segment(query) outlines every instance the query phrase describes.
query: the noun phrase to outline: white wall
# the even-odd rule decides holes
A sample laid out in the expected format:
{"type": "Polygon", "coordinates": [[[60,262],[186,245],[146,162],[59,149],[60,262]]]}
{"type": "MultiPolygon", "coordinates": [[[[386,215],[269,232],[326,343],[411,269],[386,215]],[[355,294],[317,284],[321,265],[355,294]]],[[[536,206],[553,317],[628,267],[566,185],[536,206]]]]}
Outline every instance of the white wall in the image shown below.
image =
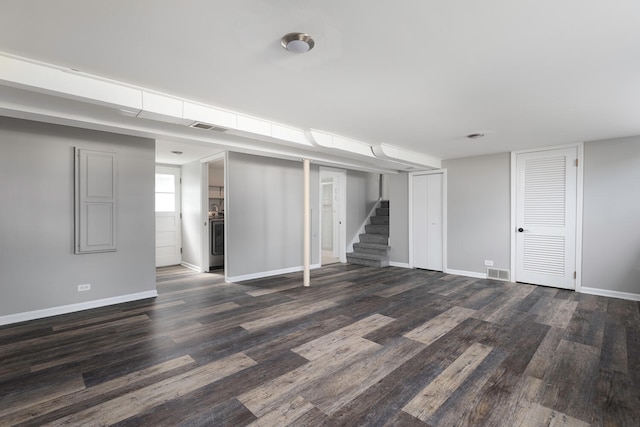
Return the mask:
{"type": "Polygon", "coordinates": [[[584,205],[583,228],[583,271],[582,286],[640,295],[640,189],[640,136],[635,137],[584,143],[584,205]]]}
{"type": "Polygon", "coordinates": [[[0,193],[2,197],[0,212],[0,324],[4,316],[29,313],[44,309],[30,317],[43,317],[53,308],[121,297],[155,292],[155,225],[154,202],[155,144],[153,140],[6,118],[0,118],[0,193]],[[117,252],[74,255],[74,166],[73,149],[77,147],[116,152],[118,160],[117,252]],[[91,284],[91,291],[77,292],[77,284],[91,284]]]}
{"type": "MultiPolygon", "coordinates": [[[[202,254],[202,244],[203,228],[208,227],[207,219],[203,218],[202,209],[202,190],[203,164],[199,161],[195,161],[182,166],[181,170],[182,186],[181,190],[182,228],[182,262],[201,269],[208,266],[203,265],[202,254]]],[[[206,260],[208,264],[208,257],[206,260]]]]}

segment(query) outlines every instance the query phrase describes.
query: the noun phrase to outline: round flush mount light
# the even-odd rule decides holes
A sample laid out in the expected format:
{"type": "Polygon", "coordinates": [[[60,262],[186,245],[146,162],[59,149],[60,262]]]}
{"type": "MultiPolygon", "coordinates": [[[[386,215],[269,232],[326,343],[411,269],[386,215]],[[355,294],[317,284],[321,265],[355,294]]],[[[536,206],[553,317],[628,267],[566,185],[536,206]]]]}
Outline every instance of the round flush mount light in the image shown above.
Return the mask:
{"type": "Polygon", "coordinates": [[[483,133],[474,133],[466,135],[466,138],[471,139],[480,139],[484,137],[486,135],[483,133]]]}
{"type": "Polygon", "coordinates": [[[281,46],[290,52],[300,54],[305,53],[309,51],[314,47],[315,43],[313,38],[309,35],[305,33],[294,32],[284,35],[281,39],[281,46]]]}

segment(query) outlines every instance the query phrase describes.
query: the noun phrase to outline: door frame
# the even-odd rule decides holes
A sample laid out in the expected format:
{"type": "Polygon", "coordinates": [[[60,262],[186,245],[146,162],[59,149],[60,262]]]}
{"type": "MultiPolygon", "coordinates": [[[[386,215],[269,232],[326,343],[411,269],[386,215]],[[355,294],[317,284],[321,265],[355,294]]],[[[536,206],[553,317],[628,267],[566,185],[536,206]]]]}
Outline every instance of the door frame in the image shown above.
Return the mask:
{"type": "Polygon", "coordinates": [[[447,197],[447,169],[440,169],[416,172],[410,172],[408,175],[408,236],[409,258],[409,268],[414,268],[413,237],[413,176],[425,175],[442,174],[442,260],[443,272],[446,273],[448,269],[447,260],[447,249],[448,245],[447,240],[447,204],[448,206],[447,197]]]}
{"type": "Polygon", "coordinates": [[[566,148],[576,148],[578,163],[577,167],[576,186],[576,228],[575,269],[576,273],[575,284],[575,292],[581,292],[582,257],[583,201],[583,186],[584,144],[585,143],[581,142],[556,146],[550,146],[534,149],[511,151],[511,180],[510,184],[511,190],[511,213],[510,234],[511,240],[510,244],[511,250],[510,258],[511,282],[517,282],[516,261],[516,208],[517,186],[517,155],[527,153],[547,151],[566,148]]]}
{"type": "MultiPolygon", "coordinates": [[[[227,151],[222,151],[213,155],[204,158],[200,160],[202,169],[201,198],[201,222],[205,225],[202,231],[201,238],[201,251],[202,263],[201,272],[210,272],[209,259],[209,254],[211,242],[211,238],[209,230],[209,162],[223,160],[224,170],[224,187],[225,191],[224,206],[225,218],[227,215],[227,202],[228,198],[227,183],[228,170],[227,168],[228,160],[227,151]]],[[[227,236],[227,223],[225,220],[224,227],[224,266],[228,265],[227,236]]],[[[227,268],[224,268],[224,275],[225,281],[227,281],[227,268]]]]}
{"type": "Polygon", "coordinates": [[[339,189],[339,196],[337,201],[339,214],[336,219],[334,215],[334,236],[337,225],[338,227],[338,242],[334,241],[334,253],[337,244],[338,252],[338,258],[341,263],[346,263],[346,253],[347,249],[346,236],[346,213],[347,205],[346,201],[347,179],[347,170],[323,166],[319,166],[318,185],[319,220],[318,223],[319,230],[317,248],[318,246],[319,262],[322,266],[322,179],[324,174],[329,174],[334,176],[334,192],[336,187],[339,189]]]}
{"type": "MultiPolygon", "coordinates": [[[[163,172],[169,173],[170,170],[176,177],[175,186],[176,212],[178,224],[176,229],[177,239],[177,246],[179,253],[175,253],[179,259],[178,264],[182,263],[182,255],[181,251],[182,245],[182,210],[181,183],[182,171],[179,165],[156,164],[155,167],[154,175],[163,172]]],[[[157,222],[157,212],[154,212],[154,222],[157,222]]],[[[157,263],[157,257],[156,259],[156,265],[157,263]]]]}
{"type": "MultiPolygon", "coordinates": [[[[340,241],[340,227],[336,227],[336,221],[334,216],[332,214],[332,256],[335,258],[339,258],[340,256],[339,246],[335,243],[340,241]]],[[[324,214],[322,211],[324,206],[323,204],[323,198],[325,187],[330,185],[331,187],[332,195],[335,195],[335,183],[333,180],[329,182],[320,182],[321,194],[321,204],[320,208],[321,212],[320,216],[320,220],[322,220],[324,214]]],[[[325,250],[322,246],[324,234],[320,234],[321,248],[323,252],[325,250]]],[[[335,197],[332,197],[332,205],[331,203],[332,210],[335,210],[335,197]]],[[[322,225],[320,225],[320,229],[322,232],[322,225]]]]}

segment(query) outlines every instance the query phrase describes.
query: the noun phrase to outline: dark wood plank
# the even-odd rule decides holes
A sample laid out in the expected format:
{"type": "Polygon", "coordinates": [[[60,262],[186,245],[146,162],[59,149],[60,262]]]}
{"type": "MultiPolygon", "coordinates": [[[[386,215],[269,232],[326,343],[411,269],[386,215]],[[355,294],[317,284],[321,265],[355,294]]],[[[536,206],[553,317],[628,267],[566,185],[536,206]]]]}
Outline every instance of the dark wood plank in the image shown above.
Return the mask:
{"type": "Polygon", "coordinates": [[[431,427],[430,425],[402,411],[398,411],[387,423],[384,424],[385,427],[431,427]]]}
{"type": "Polygon", "coordinates": [[[249,410],[235,398],[241,394],[252,389],[266,381],[272,380],[304,364],[306,360],[295,354],[290,352],[274,358],[263,361],[241,372],[200,388],[159,405],[126,420],[126,425],[193,425],[213,425],[206,424],[206,420],[219,420],[226,422],[219,425],[245,425],[257,419],[249,410]],[[234,420],[241,423],[233,424],[234,420]]]}
{"type": "Polygon", "coordinates": [[[562,339],[555,355],[553,365],[544,378],[544,388],[539,391],[538,402],[542,405],[583,421],[590,422],[599,420],[602,408],[593,406],[599,373],[599,364],[600,350],[593,347],[564,340],[562,339]]]}
{"type": "Polygon", "coordinates": [[[619,372],[602,370],[596,384],[596,390],[594,404],[597,408],[602,408],[602,412],[601,419],[597,420],[599,424],[610,426],[640,426],[640,414],[638,410],[640,406],[640,391],[630,376],[619,372]]]}
{"type": "Polygon", "coordinates": [[[640,424],[640,316],[639,303],[537,286],[464,277],[429,271],[334,264],[312,272],[312,287],[304,288],[300,272],[239,283],[225,283],[222,274],[201,274],[178,266],[157,269],[159,297],[0,327],[0,425],[80,424],[220,426],[267,425],[344,426],[457,426],[547,425],[554,422],[569,426],[640,424]]]}
{"type": "Polygon", "coordinates": [[[599,348],[602,346],[605,328],[605,323],[607,318],[606,313],[581,309],[579,305],[573,315],[570,321],[565,335],[565,339],[579,343],[599,348]]]}
{"type": "Polygon", "coordinates": [[[499,371],[506,356],[501,350],[493,349],[450,396],[446,399],[438,409],[427,421],[433,425],[466,425],[471,426],[482,425],[482,423],[478,423],[478,400],[485,395],[481,392],[486,384],[490,379],[494,378],[496,371],[499,371]]]}

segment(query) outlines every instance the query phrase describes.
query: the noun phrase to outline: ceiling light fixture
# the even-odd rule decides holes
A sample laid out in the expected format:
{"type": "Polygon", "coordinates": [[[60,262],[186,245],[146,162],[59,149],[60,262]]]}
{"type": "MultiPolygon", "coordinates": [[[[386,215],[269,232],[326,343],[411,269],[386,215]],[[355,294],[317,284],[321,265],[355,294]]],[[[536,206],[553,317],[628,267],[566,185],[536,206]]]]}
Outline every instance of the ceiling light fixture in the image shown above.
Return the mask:
{"type": "Polygon", "coordinates": [[[466,135],[466,138],[471,139],[480,139],[484,137],[486,135],[483,133],[474,133],[466,135]]]}
{"type": "Polygon", "coordinates": [[[170,152],[173,154],[176,155],[181,155],[184,153],[181,151],[175,150],[170,152]]]}
{"type": "Polygon", "coordinates": [[[314,47],[315,43],[313,38],[309,35],[305,33],[293,32],[295,33],[289,33],[285,35],[281,38],[281,44],[283,48],[290,52],[300,54],[305,53],[309,51],[314,47]]]}

